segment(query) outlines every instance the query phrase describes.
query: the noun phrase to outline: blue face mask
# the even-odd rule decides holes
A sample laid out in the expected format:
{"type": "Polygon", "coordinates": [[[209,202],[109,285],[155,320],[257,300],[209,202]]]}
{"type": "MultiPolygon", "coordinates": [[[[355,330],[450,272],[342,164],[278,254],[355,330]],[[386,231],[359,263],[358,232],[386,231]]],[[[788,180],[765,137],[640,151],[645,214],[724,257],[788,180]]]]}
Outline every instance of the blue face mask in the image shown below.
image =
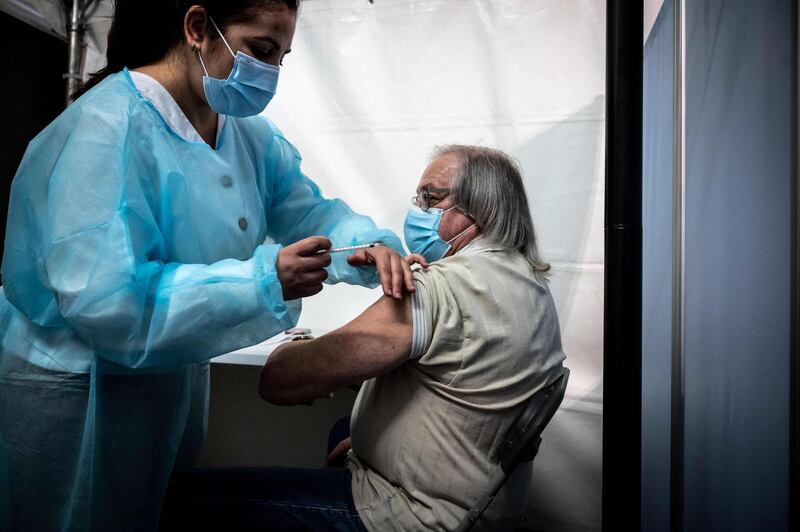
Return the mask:
{"type": "Polygon", "coordinates": [[[206,68],[199,50],[200,61],[206,74],[203,78],[204,91],[209,106],[217,113],[235,117],[244,117],[256,115],[262,112],[275,94],[279,75],[279,67],[259,61],[239,51],[235,55],[215,23],[211,20],[214,27],[219,34],[234,59],[233,67],[227,79],[219,79],[210,77],[206,68]]]}
{"type": "Polygon", "coordinates": [[[457,207],[452,207],[446,211],[439,208],[429,208],[426,212],[418,207],[411,207],[406,216],[404,224],[404,236],[406,244],[410,252],[422,255],[427,261],[432,262],[439,260],[444,257],[451,247],[451,243],[474,225],[474,223],[448,241],[444,241],[439,234],[439,226],[443,215],[457,207]]]}

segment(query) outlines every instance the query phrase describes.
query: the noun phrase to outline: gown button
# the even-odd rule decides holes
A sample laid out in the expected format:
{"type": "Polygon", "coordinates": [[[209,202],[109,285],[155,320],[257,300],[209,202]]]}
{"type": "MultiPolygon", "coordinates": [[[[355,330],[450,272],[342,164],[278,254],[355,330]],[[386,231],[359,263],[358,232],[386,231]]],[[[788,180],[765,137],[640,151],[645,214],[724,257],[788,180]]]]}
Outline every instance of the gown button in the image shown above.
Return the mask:
{"type": "Polygon", "coordinates": [[[233,181],[231,177],[226,175],[223,175],[221,179],[221,183],[224,188],[229,188],[233,185],[233,181]]]}
{"type": "Polygon", "coordinates": [[[248,228],[248,224],[246,219],[243,217],[238,220],[238,222],[239,226],[242,231],[244,231],[248,228]]]}

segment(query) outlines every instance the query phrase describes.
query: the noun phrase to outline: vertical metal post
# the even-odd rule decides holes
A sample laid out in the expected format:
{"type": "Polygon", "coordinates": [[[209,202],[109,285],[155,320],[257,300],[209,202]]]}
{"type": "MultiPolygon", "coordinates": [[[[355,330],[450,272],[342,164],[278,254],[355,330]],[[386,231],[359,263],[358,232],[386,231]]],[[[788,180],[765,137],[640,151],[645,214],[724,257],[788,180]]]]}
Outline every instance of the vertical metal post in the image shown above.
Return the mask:
{"type": "Polygon", "coordinates": [[[642,279],[642,142],[643,2],[631,2],[627,0],[607,0],[606,93],[606,151],[604,345],[603,486],[603,529],[609,532],[641,529],[641,475],[642,279]]]}
{"type": "Polygon", "coordinates": [[[65,101],[67,105],[70,103],[70,98],[80,87],[82,80],[81,70],[84,28],[83,14],[84,0],[73,0],[71,4],[69,15],[67,22],[67,33],[69,42],[68,49],[68,72],[63,76],[67,79],[66,96],[65,101]]]}
{"type": "Polygon", "coordinates": [[[673,77],[673,198],[672,327],[671,406],[670,489],[670,530],[674,532],[683,530],[684,442],[684,320],[685,252],[685,36],[685,12],[683,0],[674,0],[673,50],[674,54],[673,77]]]}
{"type": "Polygon", "coordinates": [[[790,287],[791,293],[790,336],[790,457],[789,530],[800,530],[800,285],[800,118],[800,11],[797,0],[792,0],[792,93],[791,97],[792,107],[792,124],[791,129],[792,139],[791,200],[791,274],[790,287]]]}

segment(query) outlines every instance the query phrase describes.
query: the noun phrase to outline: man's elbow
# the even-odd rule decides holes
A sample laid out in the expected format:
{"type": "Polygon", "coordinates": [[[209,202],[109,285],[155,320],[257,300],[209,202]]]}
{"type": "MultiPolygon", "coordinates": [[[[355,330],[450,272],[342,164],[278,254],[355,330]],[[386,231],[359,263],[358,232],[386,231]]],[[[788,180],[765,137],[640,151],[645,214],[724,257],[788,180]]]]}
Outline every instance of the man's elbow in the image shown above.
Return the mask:
{"type": "Polygon", "coordinates": [[[280,405],[288,405],[292,404],[276,375],[277,372],[267,363],[261,370],[259,382],[259,393],[262,399],[273,404],[280,405]]]}
{"type": "Polygon", "coordinates": [[[302,404],[314,398],[310,390],[306,390],[304,386],[298,383],[286,378],[286,368],[281,367],[280,364],[271,364],[268,362],[261,370],[259,385],[259,395],[266,401],[279,406],[290,406],[302,404]]]}

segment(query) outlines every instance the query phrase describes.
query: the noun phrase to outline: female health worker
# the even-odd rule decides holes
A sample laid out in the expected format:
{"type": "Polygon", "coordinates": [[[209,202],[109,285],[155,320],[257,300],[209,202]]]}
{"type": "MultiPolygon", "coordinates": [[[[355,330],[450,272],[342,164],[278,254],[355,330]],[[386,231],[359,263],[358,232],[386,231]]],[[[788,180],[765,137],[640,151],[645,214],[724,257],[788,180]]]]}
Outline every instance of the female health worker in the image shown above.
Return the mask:
{"type": "Polygon", "coordinates": [[[206,431],[210,358],[253,344],[297,324],[300,298],[320,292],[322,281],[374,285],[380,281],[387,296],[402,297],[402,288],[413,292],[413,281],[398,238],[336,200],[323,199],[317,186],[300,171],[300,155],[271,122],[259,115],[275,92],[281,60],[290,51],[298,9],[298,0],[118,0],[108,41],[107,67],[95,76],[84,93],[31,142],[12,184],[0,295],[0,530],[152,530],[157,528],[161,504],[172,470],[194,460],[206,431]],[[333,245],[346,246],[378,240],[389,245],[345,257],[325,252],[333,245]]]}

